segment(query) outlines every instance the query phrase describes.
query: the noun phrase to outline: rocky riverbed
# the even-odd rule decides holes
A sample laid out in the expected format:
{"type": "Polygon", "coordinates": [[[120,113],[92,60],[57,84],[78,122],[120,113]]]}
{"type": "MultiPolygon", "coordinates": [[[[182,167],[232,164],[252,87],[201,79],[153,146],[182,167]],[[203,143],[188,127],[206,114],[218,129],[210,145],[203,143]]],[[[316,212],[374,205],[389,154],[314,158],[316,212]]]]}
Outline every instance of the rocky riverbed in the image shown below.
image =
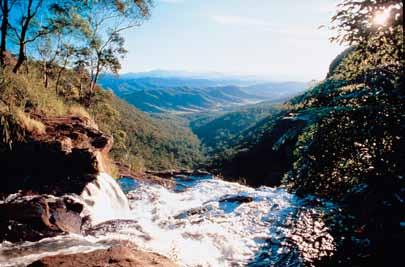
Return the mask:
{"type": "Polygon", "coordinates": [[[129,211],[128,201],[118,184],[108,175],[101,172],[110,172],[110,161],[107,155],[112,146],[113,138],[100,131],[94,122],[77,117],[46,117],[40,114],[32,114],[45,125],[45,132],[26,132],[8,148],[0,153],[0,165],[2,180],[0,191],[0,266],[25,266],[30,263],[34,266],[55,266],[56,262],[62,266],[97,266],[106,264],[112,266],[174,266],[167,258],[137,249],[132,245],[124,247],[116,242],[94,246],[89,246],[87,241],[83,243],[70,236],[85,236],[87,230],[97,223],[107,220],[121,218],[123,213],[129,211]]]}

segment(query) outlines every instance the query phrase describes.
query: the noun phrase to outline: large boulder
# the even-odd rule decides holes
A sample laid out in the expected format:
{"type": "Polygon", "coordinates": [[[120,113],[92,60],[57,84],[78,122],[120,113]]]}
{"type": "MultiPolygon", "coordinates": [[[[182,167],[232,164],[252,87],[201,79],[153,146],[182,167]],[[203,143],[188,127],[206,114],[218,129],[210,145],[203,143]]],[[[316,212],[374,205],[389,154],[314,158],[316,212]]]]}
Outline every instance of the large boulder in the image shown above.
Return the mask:
{"type": "Polygon", "coordinates": [[[0,241],[7,240],[12,242],[25,241],[34,241],[66,232],[79,234],[81,231],[82,220],[80,213],[84,207],[69,197],[57,197],[42,195],[28,196],[16,195],[9,196],[6,201],[0,203],[0,241]]]}
{"type": "Polygon", "coordinates": [[[0,197],[22,190],[40,194],[50,194],[58,196],[68,193],[80,194],[85,186],[96,178],[98,173],[106,168],[103,164],[103,160],[112,146],[112,137],[105,134],[98,130],[95,124],[88,120],[77,117],[68,116],[64,117],[48,117],[31,114],[31,117],[42,123],[45,127],[45,132],[40,133],[26,131],[23,139],[14,141],[11,148],[0,153],[0,168],[2,172],[2,185],[0,189],[0,197]]]}
{"type": "Polygon", "coordinates": [[[52,267],[56,266],[63,267],[94,267],[98,266],[121,267],[173,267],[178,266],[165,257],[154,253],[140,251],[133,247],[126,245],[119,244],[105,250],[99,250],[88,253],[81,253],[69,255],[62,255],[47,257],[45,257],[29,265],[29,267],[52,267]]]}

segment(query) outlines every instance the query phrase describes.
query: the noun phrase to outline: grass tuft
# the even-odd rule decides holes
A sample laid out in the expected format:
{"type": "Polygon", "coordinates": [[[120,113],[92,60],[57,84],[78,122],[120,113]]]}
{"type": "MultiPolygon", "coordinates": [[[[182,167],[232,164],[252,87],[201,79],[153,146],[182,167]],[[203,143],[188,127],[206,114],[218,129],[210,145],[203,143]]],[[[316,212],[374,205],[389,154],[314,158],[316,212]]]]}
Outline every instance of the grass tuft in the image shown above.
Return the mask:
{"type": "Polygon", "coordinates": [[[68,109],[67,113],[70,115],[76,116],[84,119],[91,120],[92,120],[92,118],[90,114],[86,111],[84,107],[77,105],[72,105],[74,106],[69,106],[68,109]]]}
{"type": "Polygon", "coordinates": [[[32,118],[27,114],[20,110],[17,110],[16,113],[17,119],[20,123],[21,126],[26,130],[31,133],[35,133],[41,135],[45,134],[46,132],[46,126],[40,121],[36,120],[32,118]]]}

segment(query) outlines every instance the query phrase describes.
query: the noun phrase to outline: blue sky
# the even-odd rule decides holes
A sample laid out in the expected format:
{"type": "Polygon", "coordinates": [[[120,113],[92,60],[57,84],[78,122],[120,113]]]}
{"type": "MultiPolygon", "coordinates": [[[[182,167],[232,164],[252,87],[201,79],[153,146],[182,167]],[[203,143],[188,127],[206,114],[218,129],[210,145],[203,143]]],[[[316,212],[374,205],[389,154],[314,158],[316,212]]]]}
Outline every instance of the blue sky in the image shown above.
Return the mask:
{"type": "Polygon", "coordinates": [[[123,63],[122,73],[129,72],[149,71],[154,69],[175,70],[198,72],[219,72],[227,74],[260,75],[275,80],[300,80],[305,81],[324,78],[331,60],[345,48],[335,44],[331,44],[328,39],[333,33],[325,29],[317,29],[321,25],[328,25],[335,8],[337,0],[156,0],[151,18],[140,26],[125,33],[127,41],[126,46],[129,52],[123,63]]]}

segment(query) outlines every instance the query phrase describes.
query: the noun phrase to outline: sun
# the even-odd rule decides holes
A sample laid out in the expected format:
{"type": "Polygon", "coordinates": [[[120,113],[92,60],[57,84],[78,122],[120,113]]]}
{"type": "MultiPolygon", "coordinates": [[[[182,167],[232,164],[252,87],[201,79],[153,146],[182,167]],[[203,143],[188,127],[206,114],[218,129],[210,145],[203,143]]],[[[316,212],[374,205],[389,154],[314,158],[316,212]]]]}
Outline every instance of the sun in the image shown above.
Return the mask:
{"type": "Polygon", "coordinates": [[[390,9],[386,9],[376,12],[373,18],[373,24],[379,26],[386,26],[389,18],[390,16],[390,9]]]}

